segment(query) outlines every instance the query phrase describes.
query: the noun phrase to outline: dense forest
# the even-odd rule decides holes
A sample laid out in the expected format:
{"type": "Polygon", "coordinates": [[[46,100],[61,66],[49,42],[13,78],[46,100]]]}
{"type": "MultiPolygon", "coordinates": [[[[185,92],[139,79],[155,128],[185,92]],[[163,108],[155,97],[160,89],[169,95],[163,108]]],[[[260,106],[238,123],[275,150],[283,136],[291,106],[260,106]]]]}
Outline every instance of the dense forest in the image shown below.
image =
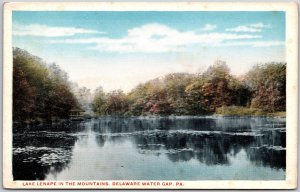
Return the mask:
{"type": "Polygon", "coordinates": [[[156,115],[204,115],[217,113],[222,114],[262,115],[286,110],[286,63],[267,63],[254,66],[250,71],[241,77],[237,77],[231,74],[229,68],[225,62],[218,60],[205,71],[201,73],[189,74],[191,73],[175,73],[160,77],[138,85],[128,93],[125,93],[121,90],[116,90],[106,93],[101,87],[97,88],[92,95],[86,87],[80,88],[77,92],[72,88],[72,84],[68,79],[67,73],[63,71],[55,64],[45,64],[42,59],[31,54],[24,50],[17,48],[13,48],[13,119],[15,122],[34,121],[51,121],[54,119],[61,119],[69,117],[71,109],[83,108],[86,110],[91,105],[96,115],[100,116],[104,115],[121,116],[156,115]]]}
{"type": "Polygon", "coordinates": [[[70,110],[74,108],[79,108],[79,104],[75,96],[71,90],[70,84],[67,73],[61,70],[57,64],[51,64],[47,65],[41,58],[31,55],[26,51],[15,47],[13,50],[13,119],[15,122],[46,121],[51,121],[56,119],[69,118],[70,110]]]}
{"type": "Polygon", "coordinates": [[[224,61],[218,60],[204,72],[200,74],[177,73],[169,74],[161,78],[154,79],[139,85],[127,94],[123,93],[121,89],[107,93],[105,93],[101,87],[96,90],[93,102],[93,108],[97,115],[132,115],[136,116],[143,115],[204,115],[217,113],[221,114],[236,115],[264,115],[280,111],[285,111],[286,105],[286,63],[268,63],[254,66],[249,72],[242,77],[238,78],[230,74],[230,70],[224,61]]]}

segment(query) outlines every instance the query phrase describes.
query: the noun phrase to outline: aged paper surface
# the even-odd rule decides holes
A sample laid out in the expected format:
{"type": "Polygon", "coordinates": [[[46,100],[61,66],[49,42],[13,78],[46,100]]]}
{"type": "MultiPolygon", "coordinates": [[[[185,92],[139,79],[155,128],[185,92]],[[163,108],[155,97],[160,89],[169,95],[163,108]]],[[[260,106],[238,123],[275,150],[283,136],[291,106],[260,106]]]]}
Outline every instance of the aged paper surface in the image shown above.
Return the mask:
{"type": "MultiPolygon", "coordinates": [[[[3,182],[5,188],[52,189],[74,188],[79,189],[289,189],[297,187],[297,125],[298,39],[298,6],[294,3],[147,3],[90,3],[6,3],[4,7],[4,18],[3,119],[3,182]],[[217,59],[223,60],[222,46],[229,52],[240,52],[249,54],[250,61],[256,55],[242,46],[265,49],[267,54],[277,53],[283,56],[284,60],[277,59],[286,63],[286,116],[283,124],[281,117],[272,123],[272,133],[249,131],[227,132],[216,128],[228,129],[225,124],[228,120],[209,115],[196,115],[184,108],[185,117],[182,111],[168,113],[169,108],[161,100],[152,106],[151,99],[144,107],[148,112],[114,120],[110,118],[122,112],[90,117],[80,115],[81,111],[72,109],[70,119],[65,123],[74,127],[70,132],[52,130],[63,125],[51,125],[49,130],[33,130],[27,119],[25,131],[14,131],[13,127],[18,121],[13,118],[13,95],[13,69],[15,53],[19,51],[21,56],[28,54],[15,48],[18,47],[49,62],[74,63],[60,67],[68,73],[72,81],[78,81],[80,74],[100,76],[104,79],[88,79],[82,82],[84,86],[90,85],[96,88],[93,82],[99,81],[106,92],[120,88],[113,82],[119,82],[126,93],[139,84],[167,74],[160,71],[155,75],[147,77],[141,71],[157,72],[149,67],[141,69],[136,64],[125,66],[117,65],[111,69],[112,62],[119,62],[125,65],[133,61],[127,58],[143,58],[136,62],[151,60],[160,64],[165,54],[174,53],[169,62],[187,60],[192,63],[166,68],[170,73],[200,73],[197,67],[193,66],[193,61],[199,59],[194,51],[198,48],[204,52],[203,60],[211,54],[217,59]],[[97,68],[92,65],[89,74],[83,73],[88,64],[76,65],[76,60],[85,59],[92,57],[89,51],[99,51],[104,63],[99,71],[109,71],[105,80],[105,72],[98,75],[93,73],[97,68]],[[266,20],[258,22],[252,18],[266,18],[262,14],[271,14],[282,19],[282,23],[273,22],[266,20]],[[195,128],[168,130],[168,121],[174,127],[195,122],[195,128]],[[83,25],[93,18],[96,25],[104,26],[97,30],[83,25]],[[116,26],[105,23],[105,19],[112,21],[121,20],[120,15],[113,15],[121,12],[125,22],[116,22],[116,26]],[[122,129],[122,132],[99,132],[105,125],[112,129],[122,129]],[[216,130],[198,130],[198,125],[201,121],[201,126],[215,126],[216,130]],[[127,68],[131,69],[132,75],[122,77],[118,67],[126,73],[127,68]],[[181,54],[196,43],[201,44],[186,54],[181,54]],[[263,30],[277,30],[272,38],[263,30]],[[202,26],[198,26],[196,16],[204,20],[202,26]],[[260,147],[268,153],[252,152],[260,147]],[[210,46],[222,51],[207,52],[210,46]],[[68,57],[66,49],[74,51],[74,55],[68,57]],[[139,131],[145,122],[147,126],[141,135],[139,131]],[[221,145],[233,145],[225,152],[221,145]],[[68,26],[56,22],[58,18],[66,22],[68,26]],[[274,144],[281,139],[285,146],[274,144]],[[46,14],[53,14],[53,20],[48,18],[46,14]],[[249,22],[245,22],[246,14],[249,14],[249,22]],[[137,77],[146,79],[140,82],[136,81],[137,77]],[[75,127],[84,131],[74,132],[75,127]],[[73,123],[80,118],[80,124],[73,123]],[[96,19],[93,14],[101,14],[96,19]],[[187,18],[187,23],[179,22],[187,18]],[[280,124],[286,127],[273,127],[280,124]],[[110,123],[117,124],[114,128],[110,123]],[[81,118],[86,118],[82,123],[81,118]],[[286,158],[281,158],[284,153],[286,158]]],[[[231,72],[239,74],[239,64],[232,67],[227,60],[231,72]]],[[[35,102],[27,99],[25,94],[32,94],[33,90],[22,93],[26,102],[35,102]]],[[[248,119],[243,117],[239,122],[242,128],[248,119]]],[[[24,80],[20,83],[22,88],[30,86],[24,80]]],[[[185,91],[193,90],[193,86],[186,86],[185,91]]],[[[257,126],[252,120],[248,120],[253,127],[257,126]]],[[[278,92],[267,92],[275,97],[278,92]]],[[[256,116],[254,122],[262,122],[256,116]]],[[[218,60],[217,66],[225,64],[218,60]]],[[[109,92],[108,97],[118,92],[109,92]]],[[[255,105],[256,99],[250,105],[255,105]]],[[[20,71],[19,76],[24,77],[20,71]]],[[[38,119],[43,122],[43,118],[38,119]]]]}

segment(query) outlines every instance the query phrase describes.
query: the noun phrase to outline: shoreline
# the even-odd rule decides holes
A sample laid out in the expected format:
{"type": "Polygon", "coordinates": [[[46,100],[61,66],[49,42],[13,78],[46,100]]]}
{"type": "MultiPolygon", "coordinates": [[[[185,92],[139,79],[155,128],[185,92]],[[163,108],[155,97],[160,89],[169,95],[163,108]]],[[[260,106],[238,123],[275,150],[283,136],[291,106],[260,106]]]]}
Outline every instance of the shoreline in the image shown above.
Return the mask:
{"type": "Polygon", "coordinates": [[[228,114],[220,114],[214,113],[216,114],[200,115],[151,115],[129,116],[120,116],[122,115],[116,116],[112,115],[98,116],[94,116],[90,118],[86,118],[79,121],[73,120],[70,119],[72,118],[64,119],[57,119],[53,121],[47,121],[33,120],[29,122],[19,122],[13,121],[13,127],[26,126],[37,126],[52,125],[64,123],[78,122],[82,122],[87,120],[94,119],[116,118],[125,119],[123,118],[150,119],[158,119],[162,118],[175,119],[188,119],[186,118],[196,119],[201,118],[205,119],[226,118],[233,119],[254,118],[269,118],[282,119],[286,119],[286,117],[285,112],[281,112],[277,113],[266,113],[266,115],[254,115],[228,114]]]}

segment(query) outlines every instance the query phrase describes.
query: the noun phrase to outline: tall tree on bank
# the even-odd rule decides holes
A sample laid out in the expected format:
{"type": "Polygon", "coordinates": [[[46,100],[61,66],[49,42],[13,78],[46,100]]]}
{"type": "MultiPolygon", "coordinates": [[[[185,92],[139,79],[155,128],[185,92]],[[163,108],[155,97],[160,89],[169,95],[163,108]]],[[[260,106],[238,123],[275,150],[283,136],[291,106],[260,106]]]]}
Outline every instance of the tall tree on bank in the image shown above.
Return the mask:
{"type": "Polygon", "coordinates": [[[124,94],[122,90],[115,90],[108,93],[105,93],[102,88],[103,87],[98,87],[95,91],[94,93],[94,97],[92,105],[92,107],[94,111],[97,115],[108,115],[119,116],[128,113],[129,102],[127,97],[126,94],[124,94]]]}
{"type": "Polygon", "coordinates": [[[57,65],[53,64],[48,66],[39,58],[30,54],[26,51],[15,47],[13,50],[13,120],[19,122],[40,120],[45,121],[51,120],[54,118],[68,118],[71,109],[79,106],[76,99],[71,91],[66,73],[61,70],[57,65]]]}
{"type": "Polygon", "coordinates": [[[252,91],[251,107],[258,108],[268,112],[282,111],[286,111],[286,63],[269,63],[262,65],[258,65],[254,67],[248,72],[246,76],[245,81],[250,91],[252,91]]]}
{"type": "Polygon", "coordinates": [[[203,74],[203,84],[201,90],[203,94],[202,101],[203,99],[203,105],[207,112],[213,113],[218,108],[224,106],[238,105],[239,106],[246,106],[249,101],[250,97],[248,96],[249,92],[242,82],[240,82],[237,78],[230,74],[230,70],[225,61],[217,60],[214,64],[207,69],[203,74]]]}
{"type": "Polygon", "coordinates": [[[95,90],[94,95],[94,96],[92,104],[92,108],[93,110],[96,114],[97,115],[105,115],[105,106],[104,106],[106,102],[107,98],[105,92],[104,92],[102,87],[99,87],[95,90]]]}

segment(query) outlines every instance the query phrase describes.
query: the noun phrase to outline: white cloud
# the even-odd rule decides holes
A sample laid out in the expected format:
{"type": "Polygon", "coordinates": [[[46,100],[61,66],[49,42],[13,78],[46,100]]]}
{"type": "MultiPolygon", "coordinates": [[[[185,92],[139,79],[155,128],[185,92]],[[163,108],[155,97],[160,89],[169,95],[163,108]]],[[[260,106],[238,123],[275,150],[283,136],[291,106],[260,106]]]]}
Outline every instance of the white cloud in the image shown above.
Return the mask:
{"type": "Polygon", "coordinates": [[[203,28],[202,27],[201,31],[211,31],[217,28],[217,25],[207,24],[205,24],[203,28]]]}
{"type": "Polygon", "coordinates": [[[247,25],[241,25],[233,28],[229,28],[225,29],[225,31],[234,32],[260,32],[265,28],[271,28],[271,26],[269,25],[264,24],[260,22],[260,23],[251,24],[247,25]]]}
{"type": "Polygon", "coordinates": [[[105,33],[103,32],[98,32],[100,31],[71,27],[56,27],[44,25],[36,24],[25,25],[17,23],[14,23],[12,33],[13,31],[13,35],[20,36],[38,36],[53,37],[68,36],[72,36],[76,34],[92,34],[105,33]]]}
{"type": "Polygon", "coordinates": [[[197,44],[200,44],[204,46],[213,46],[221,44],[224,40],[252,39],[260,38],[263,36],[257,35],[244,34],[224,33],[206,33],[200,34],[193,31],[184,31],[182,32],[164,25],[156,23],[151,23],[153,24],[148,24],[128,30],[127,35],[121,38],[110,38],[106,37],[96,38],[74,39],[56,40],[51,41],[51,43],[58,43],[81,44],[95,44],[95,46],[89,48],[101,51],[114,52],[147,52],[145,53],[154,52],[176,52],[185,50],[189,46],[197,44]]]}
{"type": "Polygon", "coordinates": [[[283,41],[249,41],[245,42],[228,42],[222,43],[216,46],[230,47],[228,46],[244,46],[259,47],[263,47],[280,46],[285,45],[285,42],[283,41]]]}

